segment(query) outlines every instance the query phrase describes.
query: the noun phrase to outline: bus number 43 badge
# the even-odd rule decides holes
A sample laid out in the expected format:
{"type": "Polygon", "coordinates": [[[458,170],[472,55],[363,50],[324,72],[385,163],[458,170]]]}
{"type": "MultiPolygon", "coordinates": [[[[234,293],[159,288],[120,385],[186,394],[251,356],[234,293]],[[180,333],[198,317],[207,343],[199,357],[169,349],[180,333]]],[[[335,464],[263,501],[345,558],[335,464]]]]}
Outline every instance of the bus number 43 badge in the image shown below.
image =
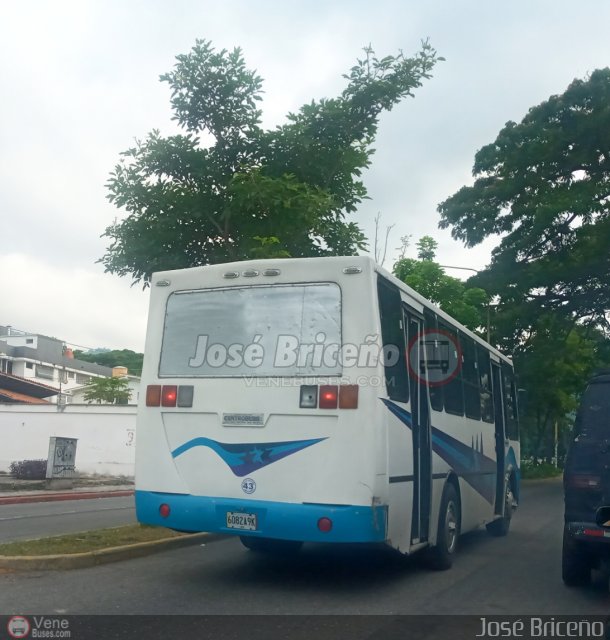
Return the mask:
{"type": "Polygon", "coordinates": [[[241,486],[242,490],[247,494],[252,494],[255,492],[256,488],[256,483],[253,479],[249,478],[246,478],[242,481],[241,486]]]}

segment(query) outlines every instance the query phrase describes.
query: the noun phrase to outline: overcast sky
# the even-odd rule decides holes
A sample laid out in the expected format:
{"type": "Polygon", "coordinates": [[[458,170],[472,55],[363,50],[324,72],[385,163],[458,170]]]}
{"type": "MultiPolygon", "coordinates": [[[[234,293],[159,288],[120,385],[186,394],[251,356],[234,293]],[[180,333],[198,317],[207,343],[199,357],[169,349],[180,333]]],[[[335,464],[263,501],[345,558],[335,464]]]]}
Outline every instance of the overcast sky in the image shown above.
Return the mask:
{"type": "Polygon", "coordinates": [[[487,264],[493,242],[468,250],[437,229],[437,205],[470,180],[475,151],[493,139],[508,120],[520,121],[530,107],[565,89],[571,80],[610,64],[610,3],[604,0],[578,2],[513,0],[509,3],[486,0],[458,1],[250,1],[212,2],[207,0],[3,2],[0,35],[0,324],[57,337],[79,346],[144,349],[148,294],[125,278],[105,274],[97,262],[108,244],[100,235],[120,212],[107,202],[104,183],[122,151],[153,128],[173,134],[167,84],[158,82],[158,76],[172,68],[175,55],[188,52],[197,38],[210,39],[219,48],[242,47],[247,63],[264,78],[264,124],[274,126],[305,101],[338,94],[345,84],[340,75],[349,69],[365,44],[371,43],[378,54],[415,53],[424,37],[446,58],[416,95],[382,118],[372,166],[364,177],[371,198],[354,217],[372,239],[375,213],[382,213],[382,226],[394,224],[386,268],[390,268],[402,235],[433,235],[440,244],[437,258],[443,264],[479,268],[487,264]]]}

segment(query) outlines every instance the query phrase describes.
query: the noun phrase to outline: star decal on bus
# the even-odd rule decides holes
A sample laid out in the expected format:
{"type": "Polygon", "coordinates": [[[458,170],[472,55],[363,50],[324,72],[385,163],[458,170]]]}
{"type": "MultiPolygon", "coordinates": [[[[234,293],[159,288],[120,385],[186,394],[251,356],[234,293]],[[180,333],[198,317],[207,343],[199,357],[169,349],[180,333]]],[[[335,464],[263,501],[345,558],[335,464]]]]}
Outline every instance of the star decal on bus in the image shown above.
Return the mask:
{"type": "Polygon", "coordinates": [[[304,440],[277,442],[255,443],[224,443],[203,437],[199,437],[190,440],[176,448],[171,453],[174,459],[197,447],[206,447],[215,452],[227,465],[236,476],[242,477],[279,460],[320,442],[328,438],[320,438],[304,440]]]}

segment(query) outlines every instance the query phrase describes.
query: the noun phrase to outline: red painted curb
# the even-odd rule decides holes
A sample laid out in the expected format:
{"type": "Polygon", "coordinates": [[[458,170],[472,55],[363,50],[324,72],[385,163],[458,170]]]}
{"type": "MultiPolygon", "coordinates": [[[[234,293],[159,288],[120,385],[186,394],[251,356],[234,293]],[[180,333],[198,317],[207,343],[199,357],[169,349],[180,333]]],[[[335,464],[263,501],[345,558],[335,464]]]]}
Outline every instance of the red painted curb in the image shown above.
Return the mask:
{"type": "Polygon", "coordinates": [[[0,497],[0,505],[6,505],[26,503],[46,502],[98,498],[124,497],[133,495],[134,490],[115,490],[117,491],[97,492],[84,492],[72,493],[50,494],[40,494],[0,497]]]}

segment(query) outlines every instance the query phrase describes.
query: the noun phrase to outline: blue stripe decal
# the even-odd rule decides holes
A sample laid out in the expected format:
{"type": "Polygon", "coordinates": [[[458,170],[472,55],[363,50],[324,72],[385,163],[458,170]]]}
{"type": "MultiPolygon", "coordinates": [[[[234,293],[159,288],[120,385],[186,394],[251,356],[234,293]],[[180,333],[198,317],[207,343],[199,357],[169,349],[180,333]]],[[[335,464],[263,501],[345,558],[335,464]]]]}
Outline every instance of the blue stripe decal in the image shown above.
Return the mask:
{"type": "Polygon", "coordinates": [[[190,532],[210,532],[312,542],[334,542],[365,543],[385,541],[387,528],[387,505],[376,506],[308,504],[258,500],[245,498],[231,498],[198,496],[186,494],[173,494],[136,490],[135,497],[137,519],[140,523],[167,527],[190,532]],[[257,528],[253,531],[239,531],[227,528],[227,512],[247,513],[256,515],[257,528]],[[322,516],[332,519],[332,529],[328,532],[321,532],[316,524],[322,516]],[[170,512],[167,518],[160,517],[159,508],[164,503],[170,506],[170,512]]]}
{"type": "Polygon", "coordinates": [[[196,447],[207,447],[216,453],[229,467],[235,476],[242,477],[279,460],[320,442],[328,438],[322,438],[282,442],[260,443],[243,443],[233,444],[223,443],[204,437],[199,437],[190,440],[176,448],[171,452],[173,459],[196,447]]]}
{"type": "MultiPolygon", "coordinates": [[[[471,446],[466,445],[456,439],[434,427],[431,427],[432,450],[453,468],[457,474],[461,477],[481,495],[484,499],[493,504],[495,500],[495,492],[497,469],[495,460],[484,455],[482,435],[473,437],[471,446]]],[[[382,398],[383,402],[393,414],[397,416],[411,430],[413,425],[411,413],[390,401],[382,398]]]]}

